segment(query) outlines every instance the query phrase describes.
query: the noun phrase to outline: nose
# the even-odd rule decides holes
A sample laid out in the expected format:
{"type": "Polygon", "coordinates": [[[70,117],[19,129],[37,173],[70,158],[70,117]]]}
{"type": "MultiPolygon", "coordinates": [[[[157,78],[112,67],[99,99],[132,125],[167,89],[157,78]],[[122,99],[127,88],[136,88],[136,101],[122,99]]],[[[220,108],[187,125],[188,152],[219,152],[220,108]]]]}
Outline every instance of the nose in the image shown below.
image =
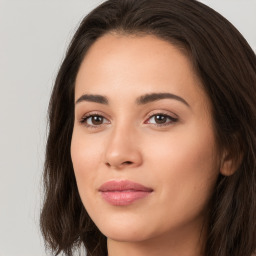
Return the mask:
{"type": "Polygon", "coordinates": [[[139,167],[142,163],[142,156],[141,151],[137,142],[135,132],[128,129],[123,129],[117,128],[112,131],[111,135],[109,138],[108,144],[106,148],[105,155],[105,164],[110,168],[116,169],[120,170],[126,168],[139,167]]]}

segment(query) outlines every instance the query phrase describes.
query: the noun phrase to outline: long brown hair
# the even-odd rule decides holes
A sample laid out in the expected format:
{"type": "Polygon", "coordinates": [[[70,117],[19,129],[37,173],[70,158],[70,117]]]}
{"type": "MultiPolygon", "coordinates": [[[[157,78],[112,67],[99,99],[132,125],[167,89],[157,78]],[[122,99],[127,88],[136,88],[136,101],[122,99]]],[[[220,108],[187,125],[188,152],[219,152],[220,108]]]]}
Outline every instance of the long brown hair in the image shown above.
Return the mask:
{"type": "Polygon", "coordinates": [[[205,250],[205,256],[251,256],[256,247],[256,59],[255,54],[241,34],[237,31],[235,27],[219,14],[203,4],[193,0],[109,0],[100,5],[85,17],[74,36],[69,47],[56,79],[49,106],[49,129],[44,170],[44,178],[45,196],[41,216],[41,229],[47,246],[57,255],[62,252],[70,256],[76,247],[84,244],[88,255],[98,256],[107,255],[106,238],[97,228],[88,215],[81,201],[76,184],[70,153],[70,148],[74,118],[74,88],[76,76],[81,63],[88,49],[98,38],[107,33],[112,32],[128,34],[151,34],[178,46],[186,49],[197,73],[212,104],[212,112],[216,137],[220,151],[227,150],[233,159],[240,159],[240,166],[232,176],[219,175],[214,193],[209,204],[209,214],[208,231],[205,250]]]}

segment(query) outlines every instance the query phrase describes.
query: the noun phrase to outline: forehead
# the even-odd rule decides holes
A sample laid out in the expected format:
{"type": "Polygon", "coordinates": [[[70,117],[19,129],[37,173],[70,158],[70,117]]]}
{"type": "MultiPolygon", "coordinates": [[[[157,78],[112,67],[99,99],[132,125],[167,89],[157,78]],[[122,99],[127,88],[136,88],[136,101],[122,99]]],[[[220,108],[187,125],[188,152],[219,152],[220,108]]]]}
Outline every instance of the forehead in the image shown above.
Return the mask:
{"type": "Polygon", "coordinates": [[[190,60],[185,53],[172,44],[157,37],[152,35],[137,36],[132,35],[106,34],[97,40],[89,49],[81,65],[76,79],[75,98],[84,93],[91,93],[109,95],[114,95],[118,91],[118,98],[122,97],[121,90],[126,98],[131,92],[138,95],[157,91],[174,93],[189,98],[188,101],[195,102],[200,98],[205,100],[205,104],[209,100],[202,89],[201,83],[195,72],[190,60]]]}

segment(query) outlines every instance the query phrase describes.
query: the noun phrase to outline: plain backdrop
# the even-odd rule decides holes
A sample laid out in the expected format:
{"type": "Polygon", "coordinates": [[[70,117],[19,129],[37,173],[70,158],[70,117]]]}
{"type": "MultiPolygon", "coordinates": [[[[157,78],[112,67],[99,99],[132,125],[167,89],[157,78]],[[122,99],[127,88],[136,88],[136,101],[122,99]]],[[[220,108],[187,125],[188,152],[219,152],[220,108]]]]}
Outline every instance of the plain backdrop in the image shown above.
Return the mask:
{"type": "MultiPolygon", "coordinates": [[[[47,107],[54,79],[68,44],[82,17],[103,1],[94,0],[0,0],[0,87],[1,91],[0,98],[0,154],[1,158],[0,165],[0,256],[43,256],[47,255],[45,251],[39,228],[39,215],[42,197],[41,183],[46,135],[47,107]]],[[[209,5],[229,19],[242,33],[254,50],[256,50],[256,0],[204,0],[203,2],[209,5]]]]}

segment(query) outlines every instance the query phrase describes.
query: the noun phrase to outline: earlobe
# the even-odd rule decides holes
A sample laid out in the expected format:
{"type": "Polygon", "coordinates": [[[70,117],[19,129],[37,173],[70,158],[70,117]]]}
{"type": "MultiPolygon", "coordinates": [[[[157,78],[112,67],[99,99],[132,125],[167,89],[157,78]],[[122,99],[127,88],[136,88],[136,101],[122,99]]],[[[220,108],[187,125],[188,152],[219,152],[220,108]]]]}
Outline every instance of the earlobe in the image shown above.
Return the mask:
{"type": "Polygon", "coordinates": [[[230,176],[234,174],[236,170],[236,168],[234,168],[234,165],[232,159],[226,160],[228,159],[224,160],[221,164],[220,173],[225,176],[230,176]]]}
{"type": "Polygon", "coordinates": [[[241,163],[243,158],[243,154],[240,154],[239,157],[233,157],[229,154],[227,154],[225,153],[223,158],[221,162],[220,171],[221,174],[225,176],[230,176],[234,174],[237,170],[239,167],[241,163]]]}

